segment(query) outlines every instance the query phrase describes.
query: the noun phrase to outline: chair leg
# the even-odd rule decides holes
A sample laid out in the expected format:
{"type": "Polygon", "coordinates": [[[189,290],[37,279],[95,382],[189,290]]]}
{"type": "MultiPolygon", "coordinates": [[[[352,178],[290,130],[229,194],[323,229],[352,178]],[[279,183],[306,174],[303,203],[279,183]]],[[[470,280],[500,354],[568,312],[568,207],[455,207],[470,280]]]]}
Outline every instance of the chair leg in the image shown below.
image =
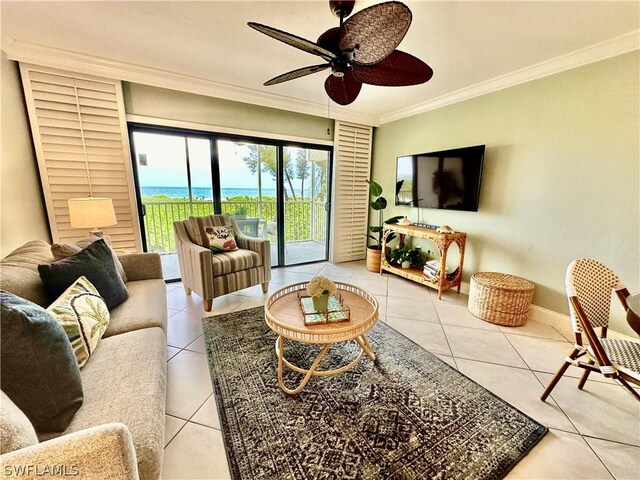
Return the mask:
{"type": "Polygon", "coordinates": [[[191,289],[185,286],[184,285],[184,290],[186,295],[191,295],[192,291],[191,289]]]}
{"type": "Polygon", "coordinates": [[[620,377],[616,379],[628,390],[628,391],[636,400],[640,401],[640,394],[623,378],[620,377]]]}
{"type": "MultiPolygon", "coordinates": [[[[586,369],[583,374],[580,380],[578,385],[578,389],[582,390],[592,370],[586,369]]],[[[590,364],[594,364],[593,360],[590,360],[586,363],[590,364]]]]}
{"type": "Polygon", "coordinates": [[[210,312],[212,311],[213,303],[213,299],[208,299],[204,300],[204,308],[206,312],[210,312]]]}
{"type": "Polygon", "coordinates": [[[263,293],[267,293],[269,286],[269,282],[265,282],[261,284],[263,293]]]}
{"type": "MultiPolygon", "coordinates": [[[[546,399],[571,364],[566,360],[565,361],[543,393],[541,397],[541,401],[546,401],[546,399]]],[[[568,358],[575,359],[579,352],[579,350],[574,348],[568,358]]]]}

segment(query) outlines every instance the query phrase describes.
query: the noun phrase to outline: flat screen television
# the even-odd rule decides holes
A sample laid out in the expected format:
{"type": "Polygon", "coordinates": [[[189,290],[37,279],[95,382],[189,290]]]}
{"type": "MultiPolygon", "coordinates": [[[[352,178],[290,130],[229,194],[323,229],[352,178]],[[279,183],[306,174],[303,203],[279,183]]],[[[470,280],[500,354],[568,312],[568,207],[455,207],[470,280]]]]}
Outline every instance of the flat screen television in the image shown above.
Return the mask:
{"type": "Polygon", "coordinates": [[[480,188],[484,158],[485,145],[476,146],[397,157],[395,205],[400,206],[407,206],[468,211],[478,211],[480,188]]]}

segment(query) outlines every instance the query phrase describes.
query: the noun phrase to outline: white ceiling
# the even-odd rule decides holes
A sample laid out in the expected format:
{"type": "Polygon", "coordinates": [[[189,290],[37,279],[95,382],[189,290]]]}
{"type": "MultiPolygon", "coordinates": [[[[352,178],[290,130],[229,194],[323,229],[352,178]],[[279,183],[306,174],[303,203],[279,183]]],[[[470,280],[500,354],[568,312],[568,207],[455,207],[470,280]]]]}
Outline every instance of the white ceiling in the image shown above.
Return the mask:
{"type": "MultiPolygon", "coordinates": [[[[263,23],[315,41],[320,34],[338,23],[328,9],[328,1],[289,2],[277,1],[152,2],[13,2],[1,1],[3,49],[11,49],[11,42],[37,45],[188,76],[237,87],[249,94],[272,96],[285,103],[289,100],[311,102],[326,111],[328,101],[323,89],[324,72],[271,87],[262,86],[263,82],[274,76],[299,67],[321,63],[320,59],[260,34],[245,25],[249,20],[263,23]]],[[[433,79],[424,85],[399,88],[364,86],[358,99],[346,109],[380,118],[473,86],[635,31],[639,28],[640,2],[580,1],[556,2],[443,2],[405,1],[414,14],[412,26],[399,48],[426,61],[435,71],[433,79]]],[[[378,2],[365,0],[356,2],[356,11],[378,2]]]]}

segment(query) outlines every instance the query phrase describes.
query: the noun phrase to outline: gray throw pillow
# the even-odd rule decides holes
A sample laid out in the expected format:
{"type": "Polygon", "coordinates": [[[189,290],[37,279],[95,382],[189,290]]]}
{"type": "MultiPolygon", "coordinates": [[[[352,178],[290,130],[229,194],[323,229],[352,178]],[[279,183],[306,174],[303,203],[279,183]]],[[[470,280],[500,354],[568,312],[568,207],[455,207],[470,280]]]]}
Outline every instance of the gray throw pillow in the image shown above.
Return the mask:
{"type": "Polygon", "coordinates": [[[43,308],[29,301],[8,292],[0,291],[0,362],[2,369],[0,380],[1,389],[29,419],[37,431],[43,433],[64,431],[83,402],[83,392],[79,368],[69,340],[61,325],[43,308]]]}
{"type": "MultiPolygon", "coordinates": [[[[93,233],[86,237],[73,243],[55,243],[51,245],[51,252],[55,260],[61,260],[80,252],[81,250],[85,248],[90,244],[104,237],[102,231],[97,233],[93,233]]],[[[128,280],[124,269],[117,255],[111,246],[107,243],[110,249],[116,268],[122,279],[125,284],[128,280]]]]}
{"type": "Polygon", "coordinates": [[[91,282],[105,302],[109,310],[123,302],[128,298],[128,291],[122,279],[117,271],[109,248],[104,239],[99,239],[76,254],[59,261],[38,266],[38,270],[48,296],[50,303],[59,298],[79,277],[84,276],[91,282]]]}

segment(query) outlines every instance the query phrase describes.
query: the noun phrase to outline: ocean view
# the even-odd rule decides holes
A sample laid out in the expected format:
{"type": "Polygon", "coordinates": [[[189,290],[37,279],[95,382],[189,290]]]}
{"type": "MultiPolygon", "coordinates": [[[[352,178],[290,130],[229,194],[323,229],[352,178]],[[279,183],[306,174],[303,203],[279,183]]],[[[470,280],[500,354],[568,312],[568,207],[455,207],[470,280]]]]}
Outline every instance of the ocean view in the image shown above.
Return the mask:
{"type": "MultiPolygon", "coordinates": [[[[146,187],[141,187],[141,191],[142,197],[163,196],[170,198],[189,198],[188,188],[184,187],[162,187],[148,186],[146,187]]],[[[222,188],[222,199],[242,196],[258,198],[258,188],[222,188]]],[[[193,187],[193,199],[212,199],[212,188],[203,188],[193,187]]],[[[276,194],[275,189],[262,188],[262,197],[275,197],[276,194]]]]}

